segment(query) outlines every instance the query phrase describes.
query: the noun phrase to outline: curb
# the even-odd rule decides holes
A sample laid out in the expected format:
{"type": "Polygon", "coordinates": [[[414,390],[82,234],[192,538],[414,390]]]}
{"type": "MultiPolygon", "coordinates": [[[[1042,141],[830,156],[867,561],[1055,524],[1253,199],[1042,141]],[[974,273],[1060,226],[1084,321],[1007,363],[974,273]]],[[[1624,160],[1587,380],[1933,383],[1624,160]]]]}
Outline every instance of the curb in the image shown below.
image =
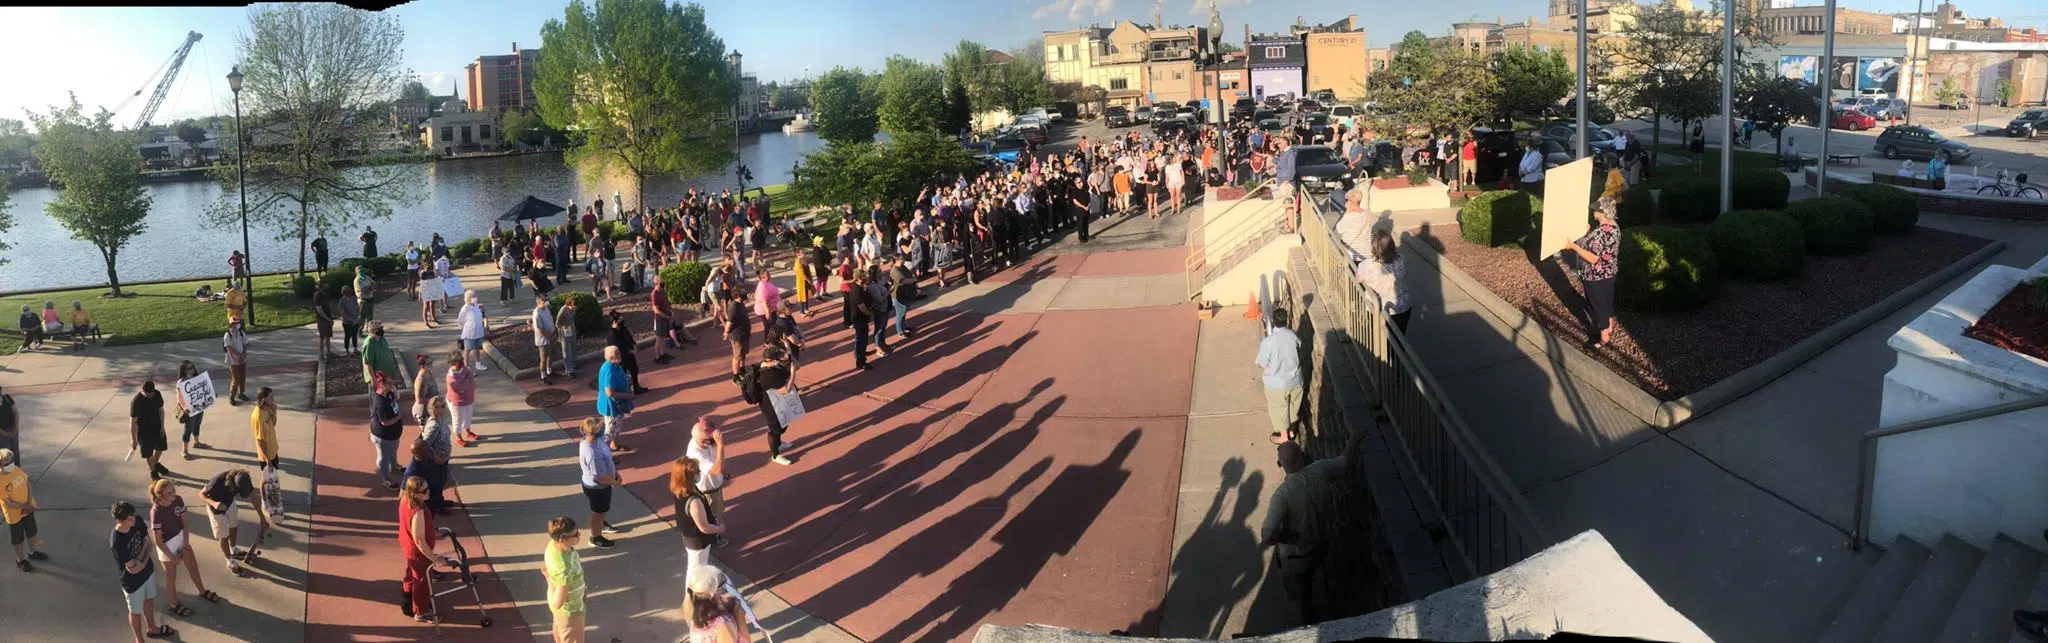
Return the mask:
{"type": "Polygon", "coordinates": [[[1687,396],[1662,402],[1575,347],[1559,340],[1526,313],[1490,291],[1411,232],[1405,232],[1402,245],[1437,269],[1491,313],[1515,326],[1517,338],[1538,346],[1552,362],[1608,397],[1629,414],[1657,429],[1669,431],[1734,401],[1806,363],[1837,344],[2004,250],[2007,244],[1997,239],[1942,269],[1821,330],[1782,351],[1687,396]]]}

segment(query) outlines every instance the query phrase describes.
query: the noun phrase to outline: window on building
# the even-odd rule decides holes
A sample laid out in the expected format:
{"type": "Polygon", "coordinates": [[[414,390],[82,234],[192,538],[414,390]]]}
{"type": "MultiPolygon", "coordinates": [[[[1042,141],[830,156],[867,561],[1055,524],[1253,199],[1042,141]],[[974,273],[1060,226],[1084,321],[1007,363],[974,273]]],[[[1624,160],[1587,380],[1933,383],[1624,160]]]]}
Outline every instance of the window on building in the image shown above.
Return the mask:
{"type": "Polygon", "coordinates": [[[453,128],[450,126],[444,126],[439,128],[439,134],[438,138],[443,141],[451,140],[453,137],[453,128]]]}
{"type": "Polygon", "coordinates": [[[1175,71],[1173,75],[1174,80],[1184,80],[1184,72],[1180,71],[1175,71]]]}
{"type": "Polygon", "coordinates": [[[1285,58],[1285,46],[1268,46],[1264,48],[1264,57],[1271,59],[1285,58]]]}
{"type": "Polygon", "coordinates": [[[461,126],[459,133],[461,143],[467,144],[472,142],[472,126],[461,126]]]}
{"type": "Polygon", "coordinates": [[[492,138],[491,129],[491,125],[487,124],[483,124],[478,126],[480,140],[488,140],[492,138]]]}
{"type": "Polygon", "coordinates": [[[1121,78],[1112,78],[1109,82],[1109,89],[1114,90],[1124,90],[1128,88],[1128,84],[1127,79],[1121,78]]]}

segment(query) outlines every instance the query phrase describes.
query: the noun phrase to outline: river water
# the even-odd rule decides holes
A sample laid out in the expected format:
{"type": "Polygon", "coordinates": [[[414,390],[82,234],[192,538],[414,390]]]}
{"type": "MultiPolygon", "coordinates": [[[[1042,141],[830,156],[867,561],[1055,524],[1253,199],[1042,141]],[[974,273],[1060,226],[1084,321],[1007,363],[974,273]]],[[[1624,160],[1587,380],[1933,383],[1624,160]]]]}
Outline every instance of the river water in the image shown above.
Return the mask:
{"type": "MultiPolygon", "coordinates": [[[[560,153],[445,161],[406,166],[426,176],[419,202],[396,205],[391,219],[369,222],[379,233],[379,252],[396,252],[410,239],[424,247],[432,234],[438,232],[450,243],[487,234],[493,220],[529,194],[555,205],[584,204],[619,192],[630,207],[635,194],[629,177],[588,178],[566,166],[560,153]]],[[[215,229],[203,224],[203,211],[222,196],[222,190],[212,181],[147,185],[152,201],[147,230],[129,243],[118,255],[118,270],[123,282],[224,276],[230,251],[241,248],[240,226],[215,229]]],[[[14,246],[8,263],[0,267],[0,292],[61,287],[103,285],[106,281],[104,263],[94,245],[73,238],[45,212],[58,193],[48,187],[14,191],[9,209],[16,223],[6,239],[14,246]]],[[[814,133],[787,135],[776,132],[741,137],[740,159],[754,175],[749,187],[787,182],[794,163],[825,145],[814,133]]],[[[249,237],[256,271],[287,271],[296,267],[299,255],[296,238],[278,241],[272,231],[252,228],[249,237]]],[[[688,188],[719,190],[735,186],[730,171],[684,180],[673,177],[649,178],[644,196],[651,204],[674,205],[688,188]]],[[[360,225],[351,230],[329,231],[331,262],[360,254],[360,225]]],[[[559,216],[541,223],[561,223],[559,216]]]]}

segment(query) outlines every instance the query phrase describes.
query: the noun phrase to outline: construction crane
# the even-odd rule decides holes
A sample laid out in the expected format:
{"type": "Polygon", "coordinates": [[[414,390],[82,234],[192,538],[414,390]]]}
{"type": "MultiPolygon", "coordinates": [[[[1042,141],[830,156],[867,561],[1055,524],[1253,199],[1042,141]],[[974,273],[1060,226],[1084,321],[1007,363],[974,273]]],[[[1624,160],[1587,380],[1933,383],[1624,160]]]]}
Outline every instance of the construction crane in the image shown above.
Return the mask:
{"type": "MultiPolygon", "coordinates": [[[[186,58],[193,46],[203,38],[199,32],[188,32],[187,38],[159,70],[151,75],[150,79],[156,80],[154,91],[150,95],[136,121],[134,129],[140,130],[146,126],[165,101],[174,82],[186,58]],[[158,73],[162,75],[161,79],[157,80],[158,73]]],[[[147,80],[145,84],[114,110],[118,113],[128,102],[141,95],[150,87],[147,80]]]]}

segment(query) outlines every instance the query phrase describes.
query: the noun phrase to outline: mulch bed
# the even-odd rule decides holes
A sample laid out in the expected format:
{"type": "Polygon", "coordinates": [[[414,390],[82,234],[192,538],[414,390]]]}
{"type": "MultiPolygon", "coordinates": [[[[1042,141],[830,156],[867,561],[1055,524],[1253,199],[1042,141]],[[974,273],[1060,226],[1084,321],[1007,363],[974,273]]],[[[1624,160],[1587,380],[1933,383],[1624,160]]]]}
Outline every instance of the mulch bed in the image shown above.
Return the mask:
{"type": "MultiPolygon", "coordinates": [[[[1724,279],[1714,297],[1701,310],[1669,315],[1618,311],[1611,343],[1590,355],[1658,400],[1668,401],[1690,395],[1762,361],[1972,253],[1990,242],[1985,239],[1922,227],[1908,237],[1877,237],[1872,251],[1849,257],[1808,257],[1799,278],[1777,283],[1749,283],[1724,279]]],[[[1448,225],[1431,236],[1432,245],[1457,266],[1506,301],[1531,315],[1560,340],[1579,346],[1588,341],[1582,292],[1575,275],[1552,262],[1540,273],[1522,249],[1478,247],[1463,240],[1456,225],[1448,225]]]]}
{"type": "MultiPolygon", "coordinates": [[[[489,331],[487,338],[497,350],[521,370],[539,367],[539,355],[533,343],[531,330],[522,317],[520,322],[498,327],[489,331]]],[[[645,340],[653,333],[653,316],[652,305],[644,292],[612,299],[605,307],[606,312],[618,311],[623,314],[626,324],[636,340],[645,340]]],[[[608,334],[578,336],[577,351],[579,356],[600,354],[608,342],[608,334]]],[[[694,307],[678,305],[686,324],[698,317],[694,307]]],[[[559,351],[555,355],[559,359],[559,351]]]]}
{"type": "Polygon", "coordinates": [[[2038,292],[2032,283],[2021,282],[1985,313],[1979,320],[1963,334],[1967,337],[1985,342],[2006,350],[2048,361],[2048,302],[2043,299],[2048,293],[2038,292]]]}
{"type": "Polygon", "coordinates": [[[338,350],[327,357],[325,371],[325,395],[330,398],[354,395],[364,395],[369,392],[368,387],[362,380],[362,363],[360,357],[345,355],[338,350]]]}

